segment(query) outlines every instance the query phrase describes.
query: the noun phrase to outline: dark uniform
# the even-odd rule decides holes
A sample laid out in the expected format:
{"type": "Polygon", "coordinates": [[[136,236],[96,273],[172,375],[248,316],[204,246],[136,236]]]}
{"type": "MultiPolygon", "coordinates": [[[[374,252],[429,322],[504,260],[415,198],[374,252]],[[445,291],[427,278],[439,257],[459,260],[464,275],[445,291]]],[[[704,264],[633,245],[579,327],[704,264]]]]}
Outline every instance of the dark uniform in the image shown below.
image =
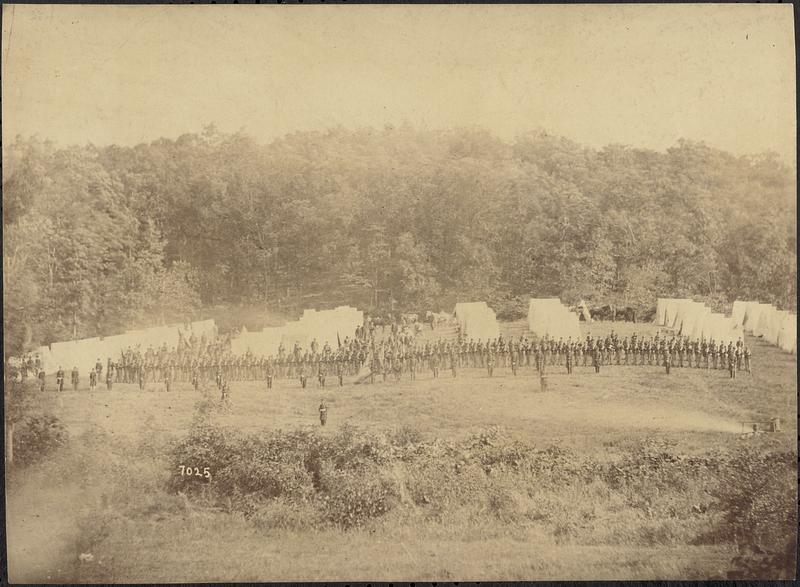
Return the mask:
{"type": "Polygon", "coordinates": [[[74,391],[77,391],[79,383],[79,374],[77,368],[78,367],[74,367],[71,373],[71,382],[74,391]]]}
{"type": "Polygon", "coordinates": [[[320,424],[321,426],[325,426],[327,419],[327,407],[325,403],[324,398],[320,404],[319,409],[318,407],[319,412],[320,424]]]}

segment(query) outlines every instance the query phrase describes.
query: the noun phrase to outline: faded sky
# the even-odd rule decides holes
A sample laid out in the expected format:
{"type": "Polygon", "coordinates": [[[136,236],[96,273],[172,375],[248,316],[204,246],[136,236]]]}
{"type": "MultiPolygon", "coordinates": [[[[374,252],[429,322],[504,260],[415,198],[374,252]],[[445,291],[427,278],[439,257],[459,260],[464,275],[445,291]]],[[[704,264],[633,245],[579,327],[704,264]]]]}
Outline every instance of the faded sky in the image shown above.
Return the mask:
{"type": "Polygon", "coordinates": [[[243,130],[266,141],[296,130],[320,129],[341,124],[349,128],[409,122],[420,128],[480,125],[507,139],[522,131],[541,127],[597,148],[612,142],[663,150],[682,137],[703,141],[738,154],[774,150],[793,163],[795,155],[795,76],[792,7],[787,5],[491,6],[3,6],[3,138],[36,133],[60,143],[130,144],[197,131],[211,121],[224,131],[243,130]]]}

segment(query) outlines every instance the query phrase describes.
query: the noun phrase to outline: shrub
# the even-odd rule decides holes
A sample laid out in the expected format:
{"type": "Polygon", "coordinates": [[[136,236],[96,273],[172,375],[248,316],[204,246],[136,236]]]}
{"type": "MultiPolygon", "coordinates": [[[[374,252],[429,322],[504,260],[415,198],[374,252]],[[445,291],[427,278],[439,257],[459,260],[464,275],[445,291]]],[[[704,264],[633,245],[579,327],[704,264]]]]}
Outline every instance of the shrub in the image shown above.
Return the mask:
{"type": "Polygon", "coordinates": [[[362,526],[367,521],[387,513],[395,503],[399,502],[399,493],[391,481],[382,477],[377,469],[368,471],[348,471],[336,470],[328,466],[323,469],[322,478],[322,502],[325,515],[327,520],[345,529],[362,526]]]}
{"type": "Polygon", "coordinates": [[[27,417],[16,426],[13,439],[14,461],[23,467],[39,461],[59,448],[65,445],[69,436],[65,428],[59,419],[51,415],[36,415],[27,417]]]}
{"type": "Polygon", "coordinates": [[[797,468],[795,456],[787,452],[760,453],[750,448],[737,452],[727,463],[719,477],[719,484],[712,494],[717,500],[722,515],[708,538],[735,542],[740,553],[732,562],[734,569],[730,578],[765,578],[774,579],[791,577],[795,569],[795,550],[787,548],[786,537],[790,537],[793,545],[797,529],[797,511],[796,507],[797,487],[797,468]],[[768,572],[759,574],[766,564],[768,572]]]}

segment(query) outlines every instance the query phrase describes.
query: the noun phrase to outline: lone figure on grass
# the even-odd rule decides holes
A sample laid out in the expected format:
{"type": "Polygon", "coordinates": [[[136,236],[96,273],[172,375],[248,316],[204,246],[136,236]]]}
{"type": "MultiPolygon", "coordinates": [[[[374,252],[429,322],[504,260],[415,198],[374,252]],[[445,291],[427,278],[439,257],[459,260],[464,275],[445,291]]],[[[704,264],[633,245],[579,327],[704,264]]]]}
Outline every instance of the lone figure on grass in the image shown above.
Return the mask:
{"type": "Polygon", "coordinates": [[[322,398],[318,409],[319,411],[320,425],[325,426],[327,419],[327,406],[325,402],[324,398],[322,398]]]}

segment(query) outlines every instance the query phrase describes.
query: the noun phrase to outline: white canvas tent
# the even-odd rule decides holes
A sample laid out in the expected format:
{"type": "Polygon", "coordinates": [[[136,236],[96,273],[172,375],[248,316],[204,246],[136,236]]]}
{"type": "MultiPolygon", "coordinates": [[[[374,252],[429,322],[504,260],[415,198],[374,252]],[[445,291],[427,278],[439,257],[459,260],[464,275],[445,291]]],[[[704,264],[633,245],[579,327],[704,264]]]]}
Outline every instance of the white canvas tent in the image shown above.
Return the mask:
{"type": "Polygon", "coordinates": [[[528,323],[529,330],[540,337],[546,336],[552,339],[572,340],[577,341],[581,339],[580,323],[577,315],[569,310],[558,298],[531,298],[529,302],[528,323]]]}
{"type": "Polygon", "coordinates": [[[767,311],[771,306],[770,304],[754,303],[747,306],[745,316],[744,326],[745,330],[751,332],[755,335],[761,318],[761,315],[767,311]]]}
{"type": "Polygon", "coordinates": [[[796,352],[797,326],[797,315],[788,312],[782,318],[778,336],[777,345],[784,351],[793,353],[796,352]]]}
{"type": "Polygon", "coordinates": [[[676,324],[676,320],[681,307],[694,303],[691,299],[681,298],[658,298],[655,319],[655,323],[659,325],[671,328],[680,327],[680,323],[676,324]]]}
{"type": "Polygon", "coordinates": [[[775,307],[771,305],[763,305],[761,311],[758,317],[758,321],[753,330],[753,335],[760,337],[767,337],[770,333],[774,315],[777,311],[775,307]]]}
{"type": "Polygon", "coordinates": [[[697,310],[691,329],[687,334],[689,336],[693,339],[702,339],[706,323],[710,319],[711,313],[710,308],[703,306],[697,310]]]}
{"type": "Polygon", "coordinates": [[[765,335],[765,339],[773,345],[778,345],[780,332],[784,323],[785,319],[789,316],[789,312],[775,309],[777,310],[771,314],[768,333],[765,335]]]}
{"type": "Polygon", "coordinates": [[[500,334],[499,325],[497,321],[495,312],[484,302],[461,302],[456,304],[454,311],[454,315],[461,329],[462,334],[468,339],[479,341],[492,340],[498,338],[500,334]]]}
{"type": "Polygon", "coordinates": [[[675,323],[675,329],[683,336],[691,336],[694,331],[699,320],[703,319],[708,314],[708,309],[703,304],[696,302],[683,304],[679,307],[675,323]]]}
{"type": "Polygon", "coordinates": [[[746,314],[748,307],[752,302],[740,301],[738,300],[733,302],[731,317],[736,324],[740,325],[740,326],[744,324],[746,314]]]}
{"type": "Polygon", "coordinates": [[[656,313],[654,319],[654,323],[657,325],[664,326],[666,319],[666,307],[669,300],[666,298],[657,298],[656,313]]]}

